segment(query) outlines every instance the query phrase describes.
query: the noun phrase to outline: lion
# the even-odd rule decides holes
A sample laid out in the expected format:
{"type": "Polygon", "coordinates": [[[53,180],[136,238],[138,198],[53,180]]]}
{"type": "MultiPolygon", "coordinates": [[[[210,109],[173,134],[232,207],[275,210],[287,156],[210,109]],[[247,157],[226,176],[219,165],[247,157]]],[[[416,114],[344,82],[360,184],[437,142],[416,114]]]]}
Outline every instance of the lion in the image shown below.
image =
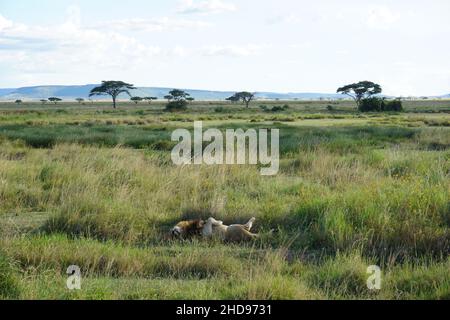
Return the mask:
{"type": "Polygon", "coordinates": [[[245,225],[234,224],[229,226],[224,225],[222,221],[219,221],[211,217],[206,222],[203,227],[202,232],[203,237],[207,238],[216,236],[228,242],[239,242],[253,240],[259,236],[250,232],[251,229],[256,219],[254,217],[248,221],[245,225]]]}
{"type": "Polygon", "coordinates": [[[170,233],[172,237],[185,239],[196,236],[200,236],[204,227],[205,223],[203,220],[199,219],[195,220],[193,220],[183,221],[179,222],[175,227],[171,229],[170,233]]]}

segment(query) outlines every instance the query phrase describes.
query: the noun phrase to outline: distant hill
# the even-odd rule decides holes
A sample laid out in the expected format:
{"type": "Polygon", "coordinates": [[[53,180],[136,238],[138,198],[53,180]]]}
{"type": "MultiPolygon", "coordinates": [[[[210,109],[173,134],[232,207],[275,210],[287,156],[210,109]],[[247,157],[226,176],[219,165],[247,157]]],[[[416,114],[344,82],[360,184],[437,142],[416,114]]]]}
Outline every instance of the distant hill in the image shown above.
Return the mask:
{"type": "Polygon", "coordinates": [[[16,90],[17,89],[0,89],[0,97],[1,97],[5,95],[7,95],[16,90]]]}
{"type": "MultiPolygon", "coordinates": [[[[13,101],[17,99],[28,100],[36,100],[45,99],[53,96],[58,97],[64,100],[74,100],[77,98],[82,98],[87,99],[90,91],[97,85],[91,84],[86,85],[57,86],[42,86],[26,87],[11,89],[0,89],[0,100],[5,101],[13,101]]],[[[264,92],[256,92],[257,99],[268,99],[273,100],[277,99],[284,100],[291,100],[295,99],[306,100],[311,100],[323,98],[334,99],[343,98],[343,95],[320,93],[286,93],[264,92]]],[[[235,93],[231,91],[215,91],[203,90],[183,89],[197,100],[223,100],[235,93]]],[[[141,97],[152,96],[162,99],[172,88],[146,87],[140,87],[133,91],[132,95],[141,97]]],[[[95,96],[93,100],[109,100],[108,96],[95,96]]],[[[127,95],[121,95],[120,99],[128,99],[127,95]]]]}
{"type": "Polygon", "coordinates": [[[68,100],[73,100],[79,97],[83,98],[87,98],[91,89],[95,87],[95,85],[85,85],[81,86],[43,86],[25,87],[14,89],[0,89],[0,100],[13,100],[18,99],[31,100],[35,100],[46,99],[50,97],[57,97],[68,100]]]}

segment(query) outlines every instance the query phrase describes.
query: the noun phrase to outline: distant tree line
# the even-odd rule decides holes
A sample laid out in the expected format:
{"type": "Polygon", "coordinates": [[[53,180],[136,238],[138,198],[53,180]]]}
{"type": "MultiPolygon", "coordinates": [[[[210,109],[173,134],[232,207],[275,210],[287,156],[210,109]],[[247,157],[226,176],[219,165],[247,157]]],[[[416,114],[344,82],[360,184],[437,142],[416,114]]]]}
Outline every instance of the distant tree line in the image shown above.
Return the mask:
{"type": "MultiPolygon", "coordinates": [[[[358,111],[363,112],[402,112],[403,108],[401,99],[390,100],[385,97],[381,96],[382,88],[379,84],[369,81],[361,81],[359,82],[346,85],[337,89],[337,93],[349,96],[355,101],[358,111]]],[[[134,85],[121,81],[102,81],[101,85],[94,88],[90,91],[89,98],[98,95],[107,95],[112,98],[113,108],[117,108],[117,100],[120,94],[127,94],[136,105],[145,100],[150,104],[154,101],[158,100],[158,97],[146,96],[148,97],[132,96],[130,91],[138,89],[134,85]]],[[[173,112],[185,111],[190,103],[195,100],[189,93],[179,89],[173,89],[163,98],[167,100],[166,111],[173,112]]],[[[242,102],[248,109],[252,101],[256,98],[255,94],[247,91],[241,91],[234,94],[224,100],[234,103],[242,102]]],[[[56,97],[51,97],[39,100],[43,104],[50,102],[56,104],[63,99],[56,97]]],[[[282,107],[271,109],[260,107],[265,111],[277,112],[282,110],[282,107]]],[[[75,100],[80,104],[84,104],[85,98],[76,98],[75,100]]],[[[21,104],[22,100],[18,99],[14,103],[21,104]]],[[[328,111],[334,111],[333,107],[328,106],[328,111]]]]}
{"type": "MultiPolygon", "coordinates": [[[[92,89],[89,95],[90,97],[98,95],[109,95],[112,99],[113,104],[113,108],[117,108],[117,98],[122,94],[126,94],[130,97],[130,101],[134,102],[136,105],[143,101],[148,101],[149,105],[153,101],[159,100],[157,97],[146,97],[132,96],[130,91],[137,89],[134,85],[121,81],[102,81],[101,85],[92,89]]],[[[178,111],[182,111],[187,109],[188,102],[194,101],[194,98],[190,96],[190,94],[182,90],[177,89],[174,89],[168,93],[164,98],[168,100],[168,102],[166,106],[166,110],[172,112],[178,111]]]]}

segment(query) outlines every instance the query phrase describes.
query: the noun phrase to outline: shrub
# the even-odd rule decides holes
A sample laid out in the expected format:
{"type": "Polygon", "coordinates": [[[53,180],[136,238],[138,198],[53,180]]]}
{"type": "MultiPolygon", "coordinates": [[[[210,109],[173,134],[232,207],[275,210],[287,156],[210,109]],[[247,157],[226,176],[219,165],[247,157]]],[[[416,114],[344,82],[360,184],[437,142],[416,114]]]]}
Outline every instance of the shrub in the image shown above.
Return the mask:
{"type": "Polygon", "coordinates": [[[187,101],[183,100],[175,100],[177,101],[172,101],[167,104],[166,107],[166,111],[171,112],[176,112],[183,111],[187,110],[187,105],[188,105],[187,101]]]}
{"type": "Polygon", "coordinates": [[[359,107],[359,111],[364,112],[399,112],[403,111],[403,108],[401,100],[397,99],[390,101],[376,97],[369,97],[371,98],[364,99],[362,100],[360,105],[359,107]]]}
{"type": "Polygon", "coordinates": [[[387,101],[383,100],[382,105],[382,110],[385,111],[390,111],[399,112],[403,111],[403,108],[401,100],[397,99],[391,101],[387,101]]]}
{"type": "Polygon", "coordinates": [[[217,107],[213,110],[217,113],[224,113],[225,111],[226,110],[222,107],[217,107]]]}
{"type": "Polygon", "coordinates": [[[274,112],[281,112],[285,110],[287,110],[283,107],[279,106],[274,106],[271,111],[274,112]]]}
{"type": "Polygon", "coordinates": [[[359,107],[359,111],[362,112],[378,112],[383,110],[383,100],[377,97],[369,97],[371,98],[362,99],[360,104],[359,107]]]}

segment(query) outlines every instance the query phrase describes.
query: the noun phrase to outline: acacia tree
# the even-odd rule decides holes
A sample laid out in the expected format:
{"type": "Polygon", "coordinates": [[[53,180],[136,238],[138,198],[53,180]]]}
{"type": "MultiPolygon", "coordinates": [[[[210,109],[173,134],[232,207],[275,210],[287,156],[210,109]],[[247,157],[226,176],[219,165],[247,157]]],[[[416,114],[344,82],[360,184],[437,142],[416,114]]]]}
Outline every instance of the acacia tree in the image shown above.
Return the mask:
{"type": "Polygon", "coordinates": [[[232,95],[232,96],[225,99],[225,100],[229,101],[233,103],[235,103],[241,100],[240,99],[237,95],[238,94],[236,94],[232,95]]]}
{"type": "Polygon", "coordinates": [[[142,99],[147,100],[150,105],[152,101],[158,100],[158,98],[156,97],[146,97],[142,99]]]}
{"type": "Polygon", "coordinates": [[[49,100],[45,99],[41,99],[40,101],[43,105],[47,103],[46,102],[49,100]]]}
{"type": "Polygon", "coordinates": [[[131,97],[131,98],[130,100],[136,104],[137,104],[143,100],[143,98],[137,96],[135,97],[131,97]]]}
{"type": "Polygon", "coordinates": [[[129,90],[136,89],[133,84],[129,84],[122,81],[102,81],[101,85],[91,90],[89,97],[97,95],[108,95],[112,97],[113,103],[113,108],[116,109],[116,101],[118,96],[123,93],[127,94],[131,97],[129,90]]]}
{"type": "Polygon", "coordinates": [[[54,103],[55,105],[59,102],[63,100],[62,99],[55,97],[51,97],[47,99],[49,100],[49,101],[54,103]]]}
{"type": "Polygon", "coordinates": [[[359,81],[361,82],[351,84],[338,88],[337,93],[340,93],[349,96],[354,99],[357,105],[358,109],[360,108],[363,100],[369,98],[374,95],[381,93],[382,89],[380,85],[370,81],[359,81]]]}
{"type": "Polygon", "coordinates": [[[20,103],[21,105],[23,101],[19,99],[14,102],[19,105],[20,103]]]}
{"type": "Polygon", "coordinates": [[[190,97],[190,94],[185,92],[185,91],[177,89],[173,89],[173,90],[169,92],[169,94],[172,98],[172,99],[176,101],[185,100],[189,97],[190,97]]]}
{"type": "Polygon", "coordinates": [[[244,92],[239,92],[234,95],[234,96],[229,98],[231,102],[232,101],[240,101],[240,100],[244,102],[246,106],[246,108],[249,108],[249,105],[252,100],[254,100],[255,96],[255,94],[249,92],[243,91],[244,92]]]}
{"type": "Polygon", "coordinates": [[[85,100],[82,98],[76,98],[75,100],[80,104],[84,102],[85,100]]]}
{"type": "Polygon", "coordinates": [[[187,105],[190,98],[190,94],[182,90],[176,89],[174,89],[169,92],[169,95],[165,96],[165,97],[169,102],[166,107],[166,110],[171,112],[178,111],[182,111],[187,109],[187,105]]]}

